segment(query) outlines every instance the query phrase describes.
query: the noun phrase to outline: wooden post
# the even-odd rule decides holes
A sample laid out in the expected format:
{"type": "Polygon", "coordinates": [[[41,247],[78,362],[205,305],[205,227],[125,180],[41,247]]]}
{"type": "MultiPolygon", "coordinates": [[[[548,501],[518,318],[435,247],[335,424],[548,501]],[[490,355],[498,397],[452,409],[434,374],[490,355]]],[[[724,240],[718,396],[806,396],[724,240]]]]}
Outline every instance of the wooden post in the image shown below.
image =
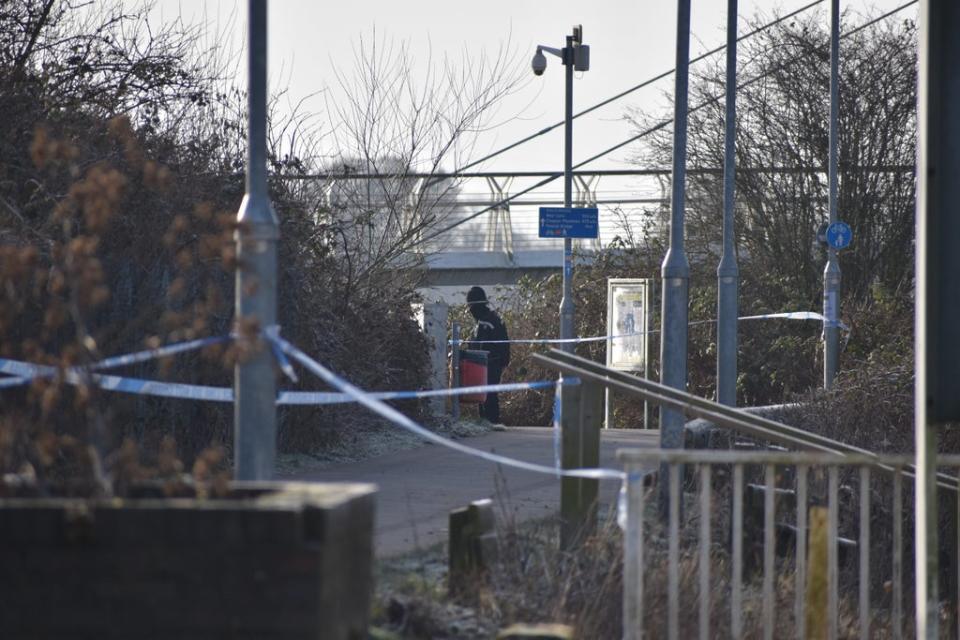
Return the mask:
{"type": "MultiPolygon", "coordinates": [[[[562,439],[562,469],[595,468],[599,467],[600,434],[604,410],[604,389],[601,385],[583,382],[579,385],[567,385],[562,388],[562,417],[561,421],[562,439]]],[[[586,537],[592,534],[596,527],[596,514],[598,494],[598,481],[594,479],[572,478],[563,477],[561,483],[561,524],[560,539],[561,549],[570,550],[586,537]]]]}
{"type": "Polygon", "coordinates": [[[448,590],[454,595],[470,591],[475,585],[475,581],[484,573],[496,557],[496,544],[495,519],[492,499],[476,500],[466,507],[451,511],[449,515],[449,559],[448,590]]]}
{"type": "Polygon", "coordinates": [[[574,640],[574,631],[572,627],[562,624],[515,624],[501,631],[497,636],[497,640],[574,640]]]}
{"type": "Polygon", "coordinates": [[[807,555],[808,559],[806,595],[806,639],[811,640],[825,640],[828,636],[828,548],[831,543],[828,539],[828,509],[824,507],[812,507],[809,512],[809,538],[807,555]]]}

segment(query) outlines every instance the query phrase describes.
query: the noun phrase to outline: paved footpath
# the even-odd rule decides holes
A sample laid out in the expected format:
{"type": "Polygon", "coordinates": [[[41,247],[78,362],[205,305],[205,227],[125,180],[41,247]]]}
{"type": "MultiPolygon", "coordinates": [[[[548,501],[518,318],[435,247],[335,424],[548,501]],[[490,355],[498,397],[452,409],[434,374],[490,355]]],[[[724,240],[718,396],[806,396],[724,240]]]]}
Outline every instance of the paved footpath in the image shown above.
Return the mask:
{"type": "MultiPolygon", "coordinates": [[[[521,520],[554,515],[559,509],[559,482],[556,478],[532,472],[503,467],[431,443],[416,449],[401,451],[357,462],[300,472],[282,479],[329,482],[338,481],[372,482],[378,485],[375,539],[377,555],[383,557],[427,547],[446,539],[449,511],[481,498],[493,498],[521,520]]],[[[552,429],[521,426],[459,441],[470,446],[523,460],[551,466],[554,462],[552,429]]],[[[615,458],[615,451],[620,448],[657,446],[660,437],[658,430],[603,430],[601,441],[601,467],[621,469],[615,458]]],[[[615,500],[619,482],[601,481],[601,502],[610,504],[615,500]]]]}

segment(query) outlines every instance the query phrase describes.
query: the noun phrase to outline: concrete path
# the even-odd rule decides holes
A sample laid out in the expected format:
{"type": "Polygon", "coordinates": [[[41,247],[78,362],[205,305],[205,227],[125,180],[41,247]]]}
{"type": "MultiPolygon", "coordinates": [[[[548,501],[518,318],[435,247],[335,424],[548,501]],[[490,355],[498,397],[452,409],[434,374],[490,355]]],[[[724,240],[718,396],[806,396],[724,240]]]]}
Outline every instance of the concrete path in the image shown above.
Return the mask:
{"type": "MultiPolygon", "coordinates": [[[[449,511],[481,498],[493,498],[521,520],[555,515],[559,508],[559,482],[555,477],[503,467],[433,444],[361,461],[298,473],[285,479],[329,482],[340,481],[372,482],[378,485],[375,539],[377,555],[383,557],[427,547],[446,539],[449,511]]],[[[554,462],[552,429],[523,426],[460,441],[469,446],[523,460],[551,466],[554,462]]],[[[656,447],[659,441],[659,432],[644,430],[611,430],[601,432],[601,467],[620,469],[615,459],[616,449],[632,447],[656,447]]],[[[616,481],[601,481],[601,501],[608,504],[614,501],[619,487],[616,481]]]]}

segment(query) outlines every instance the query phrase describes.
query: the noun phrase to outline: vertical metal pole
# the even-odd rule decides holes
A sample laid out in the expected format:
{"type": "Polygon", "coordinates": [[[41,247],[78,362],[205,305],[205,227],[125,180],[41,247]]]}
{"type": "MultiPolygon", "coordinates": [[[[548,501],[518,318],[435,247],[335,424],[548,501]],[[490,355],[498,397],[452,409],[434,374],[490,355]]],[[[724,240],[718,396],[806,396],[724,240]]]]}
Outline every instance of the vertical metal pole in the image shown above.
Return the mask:
{"type": "MultiPolygon", "coordinates": [[[[651,334],[650,330],[653,320],[652,308],[654,297],[653,280],[648,278],[645,282],[644,309],[645,318],[643,326],[644,336],[644,353],[643,376],[644,380],[650,380],[650,338],[651,334]]],[[[644,428],[651,429],[652,427],[650,405],[649,401],[645,397],[644,402],[644,428]]]]}
{"type": "Polygon", "coordinates": [[[917,227],[916,248],[915,362],[916,516],[915,556],[916,570],[916,638],[938,638],[938,530],[936,468],[938,424],[960,418],[956,369],[958,345],[955,337],[957,312],[956,275],[960,262],[956,252],[960,233],[955,211],[960,199],[960,186],[955,178],[960,167],[960,126],[955,115],[960,103],[960,79],[956,72],[960,59],[960,46],[955,35],[960,25],[960,6],[950,0],[921,0],[920,10],[918,105],[917,227]]]}
{"type": "Polygon", "coordinates": [[[627,464],[627,479],[625,483],[627,495],[627,519],[624,537],[623,600],[623,640],[642,640],[643,602],[643,517],[644,489],[642,476],[639,467],[633,464],[627,464]]]}
{"type": "Polygon", "coordinates": [[[679,640],[679,591],[680,587],[679,568],[679,523],[681,507],[680,502],[680,474],[681,466],[677,464],[668,464],[670,483],[669,502],[668,567],[668,621],[667,636],[668,640],[679,640]]]}
{"type": "Polygon", "coordinates": [[[805,621],[805,605],[807,550],[807,520],[808,516],[807,507],[808,469],[804,466],[798,466],[796,470],[796,503],[797,507],[796,520],[797,526],[796,531],[795,560],[795,615],[796,639],[801,640],[806,639],[805,621]]]}
{"type": "MultiPolygon", "coordinates": [[[[236,322],[251,321],[259,331],[276,325],[277,243],[279,238],[278,221],[269,199],[266,177],[267,26],[266,0],[249,0],[248,83],[248,156],[245,195],[238,213],[239,226],[235,236],[239,266],[236,277],[236,322]]],[[[265,345],[235,367],[234,393],[235,478],[239,480],[264,480],[272,477],[276,454],[276,383],[271,350],[265,345]]]]}
{"type": "Polygon", "coordinates": [[[775,466],[769,463],[765,468],[763,567],[762,592],[762,606],[763,636],[765,640],[772,640],[774,636],[775,615],[774,610],[775,537],[775,466]]]}
{"type": "Polygon", "coordinates": [[[828,533],[827,537],[828,575],[828,594],[827,598],[828,608],[828,640],[836,640],[838,636],[839,606],[838,562],[839,526],[838,492],[839,488],[839,468],[835,465],[831,465],[828,469],[828,533]]]}
{"type": "Polygon", "coordinates": [[[870,568],[869,564],[870,560],[870,468],[863,465],[860,469],[860,506],[859,539],[858,544],[860,553],[859,562],[859,630],[861,640],[869,640],[870,634],[870,568]]]}
{"type": "Polygon", "coordinates": [[[732,561],[731,568],[732,574],[730,603],[731,601],[731,638],[738,638],[742,637],[742,615],[743,611],[742,602],[743,552],[743,507],[744,465],[735,463],[733,476],[732,543],[732,561]]]}
{"type": "MultiPolygon", "coordinates": [[[[892,630],[894,640],[900,640],[903,636],[903,533],[902,480],[902,469],[898,467],[894,472],[892,508],[893,529],[892,592],[892,630]]],[[[919,593],[919,587],[922,583],[918,575],[916,579],[919,593]]],[[[918,537],[916,544],[919,550],[920,541],[918,537]]],[[[917,518],[918,526],[921,520],[917,518]]],[[[919,559],[916,564],[921,565],[919,559]]],[[[922,637],[918,633],[917,637],[922,637]]]]}
{"type": "Polygon", "coordinates": [[[609,389],[605,387],[604,404],[604,421],[603,428],[607,429],[611,428],[613,417],[613,400],[612,395],[609,389]]]}
{"type": "Polygon", "coordinates": [[[711,477],[712,467],[708,464],[701,464],[700,472],[700,543],[698,569],[699,573],[699,623],[698,628],[700,640],[710,640],[711,582],[710,568],[711,530],[711,498],[712,484],[711,477]]]}
{"type": "MultiPolygon", "coordinates": [[[[684,247],[685,166],[686,160],[690,12],[690,0],[678,0],[675,82],[675,108],[673,146],[672,210],[669,237],[669,248],[662,264],[661,383],[676,389],[685,390],[687,379],[687,338],[689,267],[684,247]]],[[[684,417],[680,411],[661,407],[661,448],[682,448],[684,417]]],[[[660,482],[660,513],[665,516],[669,492],[669,482],[660,482]]],[[[667,469],[661,468],[660,479],[668,479],[667,469]]]]}
{"type": "MultiPolygon", "coordinates": [[[[823,291],[824,327],[823,331],[824,345],[824,389],[832,388],[837,369],[839,348],[839,332],[838,325],[841,273],[836,250],[828,246],[828,259],[824,270],[823,291]]],[[[829,148],[829,223],[837,222],[838,192],[838,155],[839,139],[838,132],[839,110],[839,35],[840,19],[839,0],[831,0],[830,109],[829,148]]]]}
{"type": "MultiPolygon", "coordinates": [[[[572,184],[573,180],[572,167],[573,80],[574,62],[573,36],[566,36],[566,46],[563,50],[563,63],[565,67],[565,122],[564,129],[565,135],[564,158],[564,207],[568,208],[572,207],[572,184]]],[[[564,251],[562,281],[563,289],[560,307],[560,334],[562,339],[570,339],[574,337],[574,305],[572,291],[573,263],[571,238],[564,238],[564,251]]],[[[569,353],[574,353],[574,343],[561,343],[561,349],[569,353]]]]}
{"type": "MultiPolygon", "coordinates": [[[[461,347],[460,340],[461,329],[460,324],[455,322],[452,326],[452,359],[451,388],[460,387],[460,351],[461,347]]],[[[460,405],[459,396],[453,395],[451,398],[451,416],[455,421],[460,419],[460,405]]]]}
{"type": "Polygon", "coordinates": [[[736,406],[737,355],[738,281],[738,267],[734,243],[735,172],[736,104],[737,30],[737,0],[728,0],[726,66],[726,119],[724,171],[723,246],[722,255],[718,269],[717,402],[731,406],[736,406]]]}

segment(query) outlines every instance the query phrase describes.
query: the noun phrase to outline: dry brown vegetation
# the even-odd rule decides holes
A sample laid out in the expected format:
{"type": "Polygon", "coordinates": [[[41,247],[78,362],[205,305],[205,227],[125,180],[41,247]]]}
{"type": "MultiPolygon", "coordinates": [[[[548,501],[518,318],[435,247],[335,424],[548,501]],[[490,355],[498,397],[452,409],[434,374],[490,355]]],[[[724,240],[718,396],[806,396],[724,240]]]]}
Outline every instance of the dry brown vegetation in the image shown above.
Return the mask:
{"type": "MultiPolygon", "coordinates": [[[[0,18],[0,230],[0,356],[63,368],[165,343],[230,332],[233,320],[234,220],[243,192],[243,94],[228,85],[216,51],[201,50],[198,32],[175,23],[147,32],[145,8],[129,11],[117,4],[81,11],[82,3],[37,0],[4,5],[0,18]]],[[[102,492],[133,478],[161,476],[172,469],[167,456],[173,450],[187,468],[222,466],[223,454],[198,454],[211,445],[230,451],[231,405],[106,394],[88,381],[67,385],[62,373],[20,389],[4,390],[0,421],[0,472],[34,479],[42,488],[61,480],[83,481],[102,492]]],[[[270,192],[281,223],[279,320],[286,337],[359,385],[368,388],[417,388],[425,378],[426,359],[412,311],[414,277],[385,265],[369,271],[360,287],[335,256],[323,209],[283,181],[273,180],[270,192]]],[[[202,352],[125,368],[122,375],[229,387],[238,348],[213,347],[202,352]]],[[[333,439],[346,422],[366,419],[347,407],[283,409],[280,424],[280,450],[310,451],[333,439]]],[[[280,158],[271,144],[271,165],[277,173],[299,169],[302,161],[289,151],[280,158]]]]}
{"type": "MultiPolygon", "coordinates": [[[[400,575],[384,572],[378,600],[374,606],[374,623],[404,638],[486,638],[512,623],[561,622],[574,626],[576,638],[620,638],[622,631],[622,534],[612,518],[602,523],[598,532],[573,553],[558,551],[557,523],[551,520],[524,524],[513,522],[505,511],[498,530],[499,556],[487,572],[456,598],[446,592],[446,575],[441,548],[386,562],[400,575]]],[[[655,501],[649,499],[645,533],[645,573],[644,630],[651,637],[665,637],[667,632],[667,537],[656,517],[655,501]]],[[[679,637],[698,637],[699,584],[697,550],[699,517],[692,501],[681,526],[679,577],[679,637]]],[[[728,545],[726,512],[715,511],[710,565],[711,577],[711,637],[730,638],[730,553],[728,545]]],[[[794,637],[795,572],[792,560],[777,561],[774,589],[775,609],[774,637],[794,637]]],[[[742,619],[744,638],[763,638],[761,574],[748,570],[744,575],[742,619]]],[[[856,589],[844,588],[839,606],[839,638],[859,638],[856,589]]],[[[874,596],[874,613],[871,619],[871,638],[893,638],[888,599],[874,596]]],[[[911,624],[908,617],[904,626],[908,637],[911,624]]],[[[718,491],[715,498],[722,503],[725,495],[718,491]]]]}

